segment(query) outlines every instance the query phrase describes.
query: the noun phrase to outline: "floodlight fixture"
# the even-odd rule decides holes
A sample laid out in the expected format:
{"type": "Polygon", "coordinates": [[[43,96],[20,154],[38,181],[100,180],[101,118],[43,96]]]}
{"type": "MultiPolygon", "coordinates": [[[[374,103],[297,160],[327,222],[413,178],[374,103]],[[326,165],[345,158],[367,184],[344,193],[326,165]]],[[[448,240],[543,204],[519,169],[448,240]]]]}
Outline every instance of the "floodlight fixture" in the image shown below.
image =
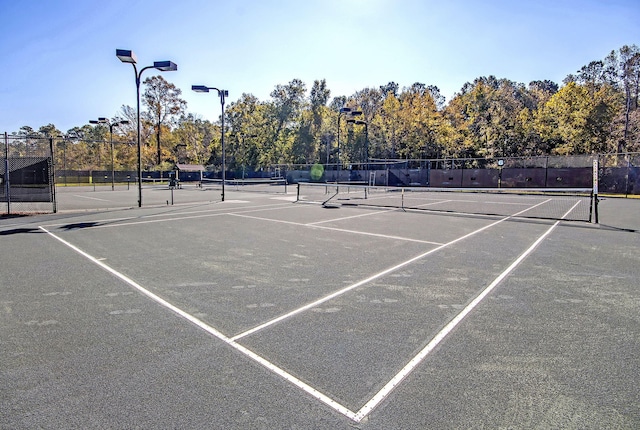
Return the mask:
{"type": "Polygon", "coordinates": [[[174,63],[170,61],[160,61],[158,62],[154,62],[154,66],[153,67],[161,71],[176,71],[178,66],[174,63]]]}
{"type": "Polygon", "coordinates": [[[111,187],[113,192],[115,190],[114,177],[115,177],[114,158],[113,130],[113,128],[123,124],[129,124],[129,120],[116,120],[115,122],[111,122],[108,118],[104,117],[98,117],[98,120],[89,120],[89,124],[105,124],[109,129],[110,138],[111,158],[111,187]]]}
{"type": "MultiPolygon", "coordinates": [[[[340,135],[340,120],[343,114],[348,116],[347,122],[351,122],[352,117],[362,115],[363,112],[359,110],[355,110],[349,107],[343,106],[345,107],[340,108],[338,113],[337,140],[337,165],[336,167],[337,171],[336,182],[338,182],[340,174],[341,166],[341,158],[340,135]]],[[[329,150],[327,150],[327,165],[329,162],[329,150]]]]}
{"type": "MultiPolygon", "coordinates": [[[[138,71],[136,64],[137,64],[137,59],[134,53],[130,50],[116,49],[116,54],[117,58],[124,63],[129,63],[133,65],[136,82],[137,112],[137,144],[138,196],[138,207],[142,207],[142,170],[141,147],[141,130],[140,107],[140,92],[141,76],[144,71],[151,68],[154,68],[160,71],[177,71],[177,65],[170,61],[157,61],[153,63],[153,66],[147,66],[138,71]]],[[[125,122],[120,122],[120,124],[125,124],[125,122]]]]}
{"type": "Polygon", "coordinates": [[[225,125],[224,118],[224,111],[225,99],[229,94],[228,90],[222,90],[215,87],[210,87],[203,85],[192,85],[192,91],[202,93],[207,93],[211,90],[216,90],[220,99],[221,105],[221,136],[222,168],[222,179],[221,200],[224,201],[225,199],[226,163],[225,162],[225,144],[224,135],[225,131],[224,126],[225,125]]]}
{"type": "Polygon", "coordinates": [[[136,64],[137,60],[136,55],[132,52],[134,51],[128,50],[116,49],[116,55],[122,62],[127,63],[136,64]]]}
{"type": "Polygon", "coordinates": [[[348,118],[346,121],[351,124],[358,125],[364,125],[365,129],[365,150],[364,157],[366,164],[366,169],[369,170],[369,149],[368,128],[368,124],[366,121],[360,120],[353,118],[348,118]]]}

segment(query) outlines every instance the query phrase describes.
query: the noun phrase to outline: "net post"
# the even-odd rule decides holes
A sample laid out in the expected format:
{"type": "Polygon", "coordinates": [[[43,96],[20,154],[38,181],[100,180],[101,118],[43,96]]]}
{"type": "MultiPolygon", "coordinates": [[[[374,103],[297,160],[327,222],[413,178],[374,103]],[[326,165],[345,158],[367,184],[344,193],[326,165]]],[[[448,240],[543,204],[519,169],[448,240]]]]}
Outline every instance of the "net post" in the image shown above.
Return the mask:
{"type": "Polygon", "coordinates": [[[300,200],[300,189],[301,185],[300,182],[297,183],[296,202],[299,202],[300,200]]]}
{"type": "Polygon", "coordinates": [[[592,173],[593,178],[592,191],[592,206],[593,220],[596,224],[599,223],[598,210],[598,183],[599,169],[598,156],[596,155],[593,161],[593,175],[592,173]]]}

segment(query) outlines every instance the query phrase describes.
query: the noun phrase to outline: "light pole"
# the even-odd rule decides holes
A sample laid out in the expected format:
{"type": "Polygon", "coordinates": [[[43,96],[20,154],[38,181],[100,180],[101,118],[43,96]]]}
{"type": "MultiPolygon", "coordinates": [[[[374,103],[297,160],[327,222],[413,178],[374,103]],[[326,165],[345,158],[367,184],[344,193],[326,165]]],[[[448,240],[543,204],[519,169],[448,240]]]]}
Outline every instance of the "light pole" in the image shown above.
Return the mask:
{"type": "Polygon", "coordinates": [[[94,124],[105,124],[109,127],[110,137],[111,164],[111,178],[112,192],[115,189],[114,184],[115,169],[114,168],[114,155],[113,132],[113,128],[125,124],[129,124],[129,120],[120,120],[113,123],[108,120],[107,118],[103,117],[99,117],[98,120],[90,120],[89,123],[94,124]]]}
{"type": "Polygon", "coordinates": [[[192,90],[196,92],[207,93],[211,90],[216,90],[220,99],[221,103],[221,140],[222,162],[222,187],[221,200],[224,201],[225,199],[225,184],[226,176],[225,171],[226,167],[225,162],[225,154],[224,131],[224,109],[225,99],[228,95],[228,91],[219,89],[214,87],[209,87],[202,85],[192,85],[192,90]]]}
{"type": "Polygon", "coordinates": [[[339,182],[339,178],[341,165],[340,153],[341,155],[340,142],[340,121],[342,114],[346,114],[352,116],[357,116],[362,115],[362,111],[354,110],[348,107],[342,107],[338,113],[338,122],[337,143],[338,151],[337,168],[336,183],[339,182]]]}
{"type": "Polygon", "coordinates": [[[71,141],[73,139],[81,139],[81,135],[80,137],[77,132],[71,132],[63,136],[63,162],[64,178],[64,182],[65,188],[67,185],[67,178],[66,157],[66,150],[67,142],[71,141]]]}
{"type": "Polygon", "coordinates": [[[177,65],[170,61],[162,61],[154,62],[153,66],[148,66],[143,68],[138,72],[136,64],[137,64],[137,59],[133,51],[129,50],[116,49],[116,56],[124,63],[129,63],[133,66],[136,82],[137,114],[137,157],[138,191],[138,207],[142,207],[142,173],[141,150],[141,132],[140,109],[140,79],[143,72],[148,69],[154,68],[160,71],[177,71],[177,65]]]}
{"type": "Polygon", "coordinates": [[[364,125],[365,127],[365,157],[366,169],[368,172],[369,168],[369,151],[368,130],[368,124],[366,121],[353,119],[354,118],[349,118],[346,122],[351,123],[357,125],[364,125]]]}

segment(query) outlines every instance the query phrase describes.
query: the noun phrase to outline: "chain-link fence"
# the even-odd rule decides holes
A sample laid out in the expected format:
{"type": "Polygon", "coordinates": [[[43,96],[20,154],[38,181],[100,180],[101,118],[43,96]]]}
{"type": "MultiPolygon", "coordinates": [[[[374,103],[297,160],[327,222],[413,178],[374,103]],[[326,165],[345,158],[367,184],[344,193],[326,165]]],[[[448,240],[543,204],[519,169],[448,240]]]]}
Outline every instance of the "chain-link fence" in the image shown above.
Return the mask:
{"type": "Polygon", "coordinates": [[[628,196],[629,195],[640,195],[640,153],[627,153],[623,154],[599,155],[599,167],[600,167],[598,188],[600,193],[608,193],[628,196]]]}
{"type": "Polygon", "coordinates": [[[290,182],[316,181],[321,182],[365,182],[371,185],[394,186],[416,186],[452,188],[591,188],[593,184],[593,161],[599,160],[599,192],[603,194],[626,195],[640,195],[640,153],[624,153],[605,155],[545,156],[531,157],[510,157],[491,159],[390,160],[372,160],[368,163],[342,166],[328,165],[319,170],[321,174],[311,175],[312,165],[278,166],[290,182]]]}
{"type": "Polygon", "coordinates": [[[26,213],[49,213],[56,212],[54,178],[52,157],[53,147],[53,140],[49,138],[35,138],[24,136],[9,135],[5,133],[2,140],[0,159],[0,215],[10,215],[26,213]]]}

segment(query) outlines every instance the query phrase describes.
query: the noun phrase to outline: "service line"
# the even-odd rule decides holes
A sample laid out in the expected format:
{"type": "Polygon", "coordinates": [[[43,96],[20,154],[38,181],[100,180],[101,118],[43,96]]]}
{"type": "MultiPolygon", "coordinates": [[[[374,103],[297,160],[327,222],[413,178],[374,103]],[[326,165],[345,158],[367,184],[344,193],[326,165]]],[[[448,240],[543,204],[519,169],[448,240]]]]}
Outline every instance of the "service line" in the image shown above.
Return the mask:
{"type": "Polygon", "coordinates": [[[82,198],[91,200],[102,201],[108,202],[112,200],[102,199],[100,198],[90,197],[79,195],[74,195],[74,197],[82,198]]]}
{"type": "MultiPolygon", "coordinates": [[[[371,276],[332,293],[313,302],[307,304],[246,331],[235,336],[231,339],[237,340],[247,336],[300,313],[344,294],[354,289],[387,275],[430,255],[490,228],[508,219],[508,217],[494,222],[444,244],[440,244],[439,246],[396,265],[388,268],[371,276]]],[[[319,227],[313,226],[317,228],[326,228],[324,227],[319,227]]]]}
{"type": "Polygon", "coordinates": [[[243,213],[229,213],[227,215],[265,221],[299,226],[311,228],[321,229],[335,231],[352,234],[359,235],[369,236],[412,242],[434,245],[442,245],[442,243],[411,238],[406,237],[396,236],[352,230],[338,228],[319,225],[316,223],[304,223],[259,217],[247,215],[243,213]]]}

